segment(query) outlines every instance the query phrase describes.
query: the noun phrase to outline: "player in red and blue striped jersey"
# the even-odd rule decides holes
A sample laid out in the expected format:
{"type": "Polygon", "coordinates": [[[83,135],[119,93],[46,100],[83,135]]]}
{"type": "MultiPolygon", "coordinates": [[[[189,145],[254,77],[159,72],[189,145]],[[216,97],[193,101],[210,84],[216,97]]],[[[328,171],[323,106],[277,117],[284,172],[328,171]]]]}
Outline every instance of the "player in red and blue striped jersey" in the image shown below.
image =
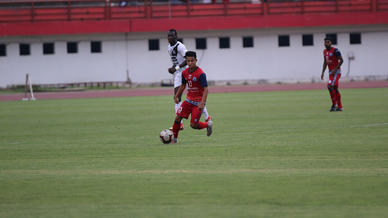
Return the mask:
{"type": "MultiPolygon", "coordinates": [[[[185,54],[187,50],[184,44],[179,41],[178,40],[178,34],[176,30],[171,28],[168,32],[168,52],[171,58],[172,63],[173,65],[168,70],[169,73],[173,75],[174,87],[174,96],[176,95],[177,91],[182,84],[182,73],[185,68],[186,70],[186,65],[185,54]]],[[[205,106],[203,109],[204,118],[207,122],[208,121],[213,118],[209,115],[209,114],[205,106]]],[[[175,104],[175,111],[176,113],[181,104],[181,98],[179,95],[179,102],[175,104]]],[[[183,124],[181,124],[180,130],[184,130],[183,124]]],[[[172,127],[169,129],[172,130],[172,127]]]]}
{"type": "Polygon", "coordinates": [[[191,118],[190,125],[192,128],[200,130],[201,129],[207,128],[207,136],[211,136],[212,132],[213,121],[211,119],[206,122],[200,122],[200,118],[203,110],[205,106],[208,94],[208,87],[206,75],[201,68],[196,65],[197,61],[196,57],[196,53],[192,51],[186,51],[185,58],[188,66],[189,67],[182,72],[182,84],[179,88],[174,98],[175,103],[179,102],[179,97],[183,92],[187,85],[188,90],[187,94],[186,99],[181,105],[177,111],[175,120],[173,124],[173,133],[174,137],[171,143],[176,143],[177,141],[180,128],[180,125],[182,118],[188,119],[188,118],[191,113],[191,118]]]}
{"type": "Polygon", "coordinates": [[[338,89],[339,84],[339,80],[341,76],[341,68],[340,68],[343,62],[343,59],[340,52],[337,48],[332,47],[332,41],[331,39],[326,37],[324,40],[325,50],[324,48],[323,54],[324,58],[323,67],[321,75],[321,78],[323,81],[324,77],[324,73],[326,69],[327,66],[329,70],[329,79],[328,84],[327,86],[331,97],[332,103],[332,105],[330,109],[330,112],[335,111],[343,111],[343,109],[341,99],[341,95],[338,89]]]}

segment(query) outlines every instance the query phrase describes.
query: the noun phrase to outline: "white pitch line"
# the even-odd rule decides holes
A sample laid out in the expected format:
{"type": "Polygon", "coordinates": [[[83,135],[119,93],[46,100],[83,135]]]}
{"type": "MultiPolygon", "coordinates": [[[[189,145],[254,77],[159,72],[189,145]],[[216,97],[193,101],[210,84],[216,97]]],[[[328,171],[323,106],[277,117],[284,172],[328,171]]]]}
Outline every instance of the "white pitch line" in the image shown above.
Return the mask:
{"type": "Polygon", "coordinates": [[[353,128],[367,127],[376,127],[381,126],[388,125],[388,123],[375,123],[373,124],[358,125],[354,125],[350,127],[353,128]]]}

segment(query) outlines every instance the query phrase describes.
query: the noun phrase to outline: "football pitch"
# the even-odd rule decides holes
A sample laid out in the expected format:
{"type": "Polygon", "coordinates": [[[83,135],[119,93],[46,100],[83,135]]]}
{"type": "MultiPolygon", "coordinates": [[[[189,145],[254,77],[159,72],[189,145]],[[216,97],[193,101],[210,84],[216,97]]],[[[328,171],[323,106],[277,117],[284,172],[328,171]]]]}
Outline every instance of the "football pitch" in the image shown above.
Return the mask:
{"type": "Polygon", "coordinates": [[[51,100],[40,100],[33,102],[12,101],[0,102],[0,218],[17,217],[187,217],[386,217],[388,213],[388,88],[372,88],[368,89],[342,89],[344,112],[329,112],[330,102],[327,90],[290,91],[244,93],[209,93],[207,109],[214,119],[214,131],[211,137],[206,137],[206,130],[191,130],[188,120],[184,122],[185,130],[180,132],[179,144],[165,145],[159,141],[159,131],[171,127],[174,117],[172,96],[51,100]]]}

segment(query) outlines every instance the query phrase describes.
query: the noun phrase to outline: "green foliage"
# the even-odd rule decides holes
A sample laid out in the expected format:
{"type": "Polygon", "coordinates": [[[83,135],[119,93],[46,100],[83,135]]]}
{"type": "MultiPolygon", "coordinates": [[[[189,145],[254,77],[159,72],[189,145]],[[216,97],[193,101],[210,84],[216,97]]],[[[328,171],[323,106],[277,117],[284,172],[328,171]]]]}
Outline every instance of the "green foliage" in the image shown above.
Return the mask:
{"type": "Polygon", "coordinates": [[[0,102],[0,217],[222,217],[385,217],[388,211],[388,89],[344,89],[342,94],[345,112],[329,112],[330,102],[327,90],[251,93],[209,94],[207,109],[214,118],[214,135],[207,137],[205,130],[193,130],[185,119],[185,130],[180,133],[179,144],[165,145],[159,141],[158,135],[161,130],[171,126],[174,118],[172,96],[59,100],[51,100],[0,102]]]}

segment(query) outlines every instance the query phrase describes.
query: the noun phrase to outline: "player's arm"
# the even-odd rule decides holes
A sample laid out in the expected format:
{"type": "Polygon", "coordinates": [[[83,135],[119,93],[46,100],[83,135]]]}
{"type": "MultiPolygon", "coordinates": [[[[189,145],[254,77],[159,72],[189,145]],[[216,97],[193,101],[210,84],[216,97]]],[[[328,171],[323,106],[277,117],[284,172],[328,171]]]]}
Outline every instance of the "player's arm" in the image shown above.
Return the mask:
{"type": "Polygon", "coordinates": [[[187,65],[186,60],[185,60],[180,64],[175,66],[174,64],[171,68],[168,69],[168,70],[170,74],[172,74],[179,70],[180,69],[187,65]]]}
{"type": "Polygon", "coordinates": [[[174,95],[174,99],[175,103],[179,104],[177,103],[181,102],[179,100],[179,96],[181,96],[186,86],[187,85],[183,85],[183,83],[179,88],[175,96],[174,95]]]}
{"type": "Polygon", "coordinates": [[[180,102],[180,98],[182,94],[186,87],[186,81],[184,77],[182,75],[182,85],[179,87],[177,92],[174,97],[174,102],[178,104],[180,102]]]}
{"type": "Polygon", "coordinates": [[[168,69],[169,73],[172,74],[174,73],[180,69],[187,65],[186,60],[184,60],[181,64],[177,65],[174,65],[168,69]]]}
{"type": "Polygon", "coordinates": [[[184,60],[180,65],[179,63],[179,68],[182,68],[186,66],[187,64],[186,60],[184,60]]]}
{"type": "MultiPolygon", "coordinates": [[[[182,42],[178,47],[178,52],[184,57],[185,57],[187,50],[184,44],[182,42]]],[[[180,65],[179,63],[179,67],[182,68],[186,66],[187,64],[186,60],[184,60],[180,65]]]]}
{"type": "Polygon", "coordinates": [[[175,67],[176,66],[173,66],[169,68],[168,71],[170,74],[174,74],[176,70],[175,67]]]}
{"type": "Polygon", "coordinates": [[[202,110],[205,106],[208,94],[208,87],[204,87],[204,91],[203,93],[202,100],[198,106],[198,108],[202,110]]]}
{"type": "Polygon", "coordinates": [[[340,68],[343,63],[343,59],[341,54],[338,49],[335,49],[334,55],[338,58],[338,64],[333,70],[333,72],[335,72],[340,68]]]}
{"type": "Polygon", "coordinates": [[[202,73],[199,78],[201,85],[204,89],[202,99],[199,105],[198,104],[198,108],[202,110],[205,106],[207,100],[208,92],[208,87],[206,75],[205,73],[202,73]]]}
{"type": "Polygon", "coordinates": [[[322,69],[321,78],[323,81],[324,77],[324,73],[326,69],[327,65],[326,59],[324,55],[323,57],[324,61],[323,60],[323,65],[322,69]]]}

